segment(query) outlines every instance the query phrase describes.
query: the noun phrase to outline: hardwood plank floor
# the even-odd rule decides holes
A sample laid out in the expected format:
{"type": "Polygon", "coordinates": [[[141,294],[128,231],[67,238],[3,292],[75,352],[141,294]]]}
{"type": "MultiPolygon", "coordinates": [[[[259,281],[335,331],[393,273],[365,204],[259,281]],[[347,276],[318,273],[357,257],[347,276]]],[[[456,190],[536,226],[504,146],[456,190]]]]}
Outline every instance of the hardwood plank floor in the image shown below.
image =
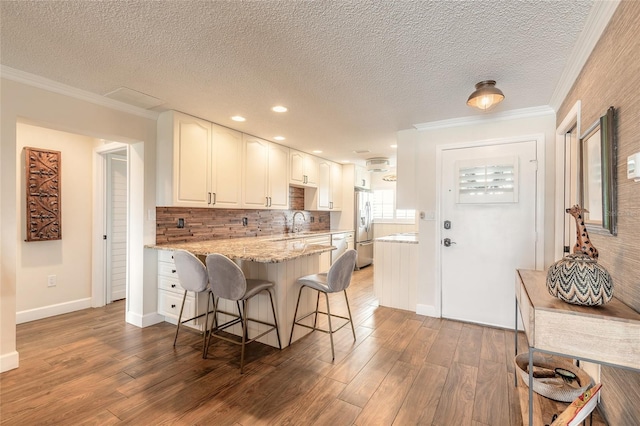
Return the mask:
{"type": "MultiPolygon", "coordinates": [[[[78,424],[190,425],[194,424],[251,425],[474,425],[522,425],[520,402],[513,380],[513,332],[442,319],[419,316],[412,312],[377,306],[372,290],[373,268],[369,267],[355,272],[348,292],[356,329],[357,341],[353,341],[350,327],[346,327],[335,334],[336,358],[332,363],[328,335],[314,332],[282,351],[255,342],[247,348],[245,374],[239,375],[239,347],[219,341],[212,344],[207,359],[201,359],[201,335],[187,330],[180,333],[177,347],[172,346],[174,326],[164,323],[143,329],[124,323],[124,302],[18,325],[16,334],[21,368],[0,374],[0,421],[1,425],[78,424]]],[[[524,336],[519,336],[519,349],[524,347],[524,336]]]]}

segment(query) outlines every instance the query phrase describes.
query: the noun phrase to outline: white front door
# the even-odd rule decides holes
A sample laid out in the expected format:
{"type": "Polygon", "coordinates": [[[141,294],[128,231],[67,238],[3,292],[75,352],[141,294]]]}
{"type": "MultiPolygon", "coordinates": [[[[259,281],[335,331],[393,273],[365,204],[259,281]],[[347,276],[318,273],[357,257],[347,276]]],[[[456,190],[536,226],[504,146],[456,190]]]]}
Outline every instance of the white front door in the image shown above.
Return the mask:
{"type": "Polygon", "coordinates": [[[441,300],[443,317],[508,328],[514,328],[515,269],[519,268],[536,269],[536,233],[537,141],[532,140],[492,145],[442,150],[441,186],[441,300]]]}

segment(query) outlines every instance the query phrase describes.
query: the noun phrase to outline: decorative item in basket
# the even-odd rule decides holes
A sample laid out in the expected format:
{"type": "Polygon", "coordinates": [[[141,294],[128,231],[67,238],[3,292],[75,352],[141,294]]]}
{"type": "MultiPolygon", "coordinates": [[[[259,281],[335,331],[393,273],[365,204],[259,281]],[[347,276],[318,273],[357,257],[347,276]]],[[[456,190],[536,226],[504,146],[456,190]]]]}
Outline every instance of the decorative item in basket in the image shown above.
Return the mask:
{"type": "Polygon", "coordinates": [[[598,252],[591,242],[582,215],[585,210],[575,205],[565,211],[573,216],[576,222],[577,236],[577,241],[572,254],[566,256],[552,265],[548,270],[546,282],[548,291],[551,295],[571,304],[591,306],[603,305],[611,300],[613,296],[613,286],[611,276],[605,268],[597,263],[598,252]]]}
{"type": "MultiPolygon", "coordinates": [[[[582,369],[568,360],[539,353],[534,353],[533,360],[534,370],[533,391],[541,395],[554,400],[564,402],[572,402],[577,398],[593,384],[591,377],[582,369]]],[[[516,369],[520,377],[527,387],[529,384],[528,366],[529,367],[528,353],[523,353],[515,356],[515,363],[516,369]]]]}

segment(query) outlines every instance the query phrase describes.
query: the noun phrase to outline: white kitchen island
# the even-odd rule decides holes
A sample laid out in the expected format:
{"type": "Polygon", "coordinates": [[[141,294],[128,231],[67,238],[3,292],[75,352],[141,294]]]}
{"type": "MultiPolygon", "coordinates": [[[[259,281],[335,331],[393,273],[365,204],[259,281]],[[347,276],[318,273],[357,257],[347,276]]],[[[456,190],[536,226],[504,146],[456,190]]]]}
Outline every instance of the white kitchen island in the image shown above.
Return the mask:
{"type": "MultiPolygon", "coordinates": [[[[299,288],[296,282],[299,277],[326,271],[328,264],[325,260],[334,247],[329,244],[308,244],[305,240],[307,236],[280,239],[272,237],[264,238],[256,237],[157,245],[151,247],[159,251],[159,283],[158,310],[169,322],[176,322],[184,290],[179,285],[175,268],[171,268],[171,255],[174,250],[183,249],[195,254],[202,260],[210,253],[217,253],[227,256],[239,265],[247,278],[259,278],[275,282],[274,299],[281,341],[283,349],[288,345],[299,288]]],[[[272,322],[270,303],[268,295],[263,293],[251,299],[249,306],[249,317],[272,322]]],[[[189,295],[192,300],[189,313],[185,305],[184,319],[206,312],[206,293],[196,296],[189,295]]],[[[309,312],[315,309],[316,296],[311,291],[305,291],[301,300],[299,313],[309,312]]],[[[275,333],[268,333],[257,341],[277,347],[277,338],[275,333]]],[[[224,311],[237,312],[236,303],[220,299],[219,308],[224,311]]],[[[260,324],[250,322],[250,336],[260,333],[268,327],[260,324]]],[[[293,341],[309,333],[310,329],[296,326],[293,341]]],[[[226,330],[241,336],[241,329],[239,324],[226,330]]],[[[204,318],[192,325],[202,330],[204,318]]],[[[224,322],[224,315],[219,319],[224,322]]]]}
{"type": "Polygon", "coordinates": [[[416,286],[418,265],[418,234],[396,234],[374,239],[374,294],[378,298],[380,306],[384,306],[416,312],[417,304],[417,290],[416,286]]]}

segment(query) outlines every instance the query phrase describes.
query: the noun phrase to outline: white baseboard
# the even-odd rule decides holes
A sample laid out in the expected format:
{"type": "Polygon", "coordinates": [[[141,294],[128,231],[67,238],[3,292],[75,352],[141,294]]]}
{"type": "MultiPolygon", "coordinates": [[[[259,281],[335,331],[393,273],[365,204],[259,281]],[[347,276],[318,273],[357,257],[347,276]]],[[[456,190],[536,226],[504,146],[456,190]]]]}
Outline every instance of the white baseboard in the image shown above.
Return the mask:
{"type": "Polygon", "coordinates": [[[436,306],[418,304],[416,307],[416,312],[418,315],[422,315],[439,318],[441,316],[440,315],[435,307],[436,306]]]}
{"type": "Polygon", "coordinates": [[[16,324],[19,324],[37,320],[84,309],[91,307],[91,298],[86,298],[42,307],[18,312],[16,314],[16,324]]]}
{"type": "Polygon", "coordinates": [[[126,317],[126,322],[141,328],[143,328],[165,321],[165,316],[161,315],[156,312],[144,315],[140,315],[132,312],[127,312],[126,317]]]}
{"type": "Polygon", "coordinates": [[[0,356],[0,373],[14,369],[18,368],[19,364],[19,356],[18,352],[14,351],[13,352],[6,354],[0,356]]]}

